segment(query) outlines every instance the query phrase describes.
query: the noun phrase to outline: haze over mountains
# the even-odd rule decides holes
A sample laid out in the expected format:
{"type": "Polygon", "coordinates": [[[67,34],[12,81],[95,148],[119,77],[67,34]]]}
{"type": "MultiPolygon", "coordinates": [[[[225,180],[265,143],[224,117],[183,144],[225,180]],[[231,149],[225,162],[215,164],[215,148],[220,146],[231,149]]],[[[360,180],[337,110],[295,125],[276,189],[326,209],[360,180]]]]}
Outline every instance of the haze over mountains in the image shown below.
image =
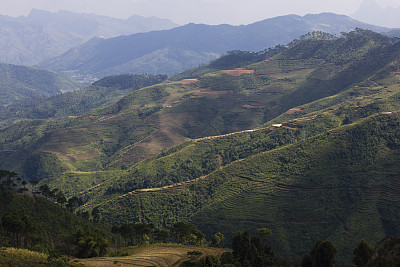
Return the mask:
{"type": "MultiPolygon", "coordinates": [[[[67,197],[79,199],[71,209],[82,214],[92,214],[92,221],[116,226],[128,223],[152,223],[155,227],[167,229],[178,222],[191,222],[209,236],[221,231],[229,241],[236,232],[248,230],[253,233],[262,228],[271,229],[272,233],[268,240],[280,255],[287,259],[308,253],[317,240],[330,240],[336,245],[338,266],[351,266],[353,249],[363,237],[372,245],[388,235],[400,237],[400,40],[376,32],[395,32],[391,29],[369,25],[342,15],[323,13],[303,16],[291,15],[278,17],[243,26],[191,24],[173,28],[106,38],[93,38],[57,57],[42,61],[41,66],[71,75],[104,77],[83,90],[74,90],[77,83],[54,72],[37,68],[0,63],[0,169],[16,172],[43,192],[60,192],[67,197]],[[173,74],[182,70],[186,71],[169,77],[158,73],[173,74]],[[158,74],[116,74],[133,72],[158,74]]],[[[42,44],[57,46],[67,36],[76,41],[88,35],[110,37],[118,31],[133,30],[121,21],[97,16],[33,11],[28,17],[15,19],[5,17],[4,31],[17,38],[6,47],[16,46],[16,58],[24,59],[18,48],[24,47],[27,56],[42,44]]],[[[41,196],[19,194],[20,201],[14,212],[21,217],[42,214],[62,222],[68,233],[73,228],[75,219],[62,213],[43,213],[49,208],[34,201],[41,196]]],[[[46,240],[31,238],[30,249],[41,242],[52,249],[55,239],[67,251],[74,247],[68,242],[69,236],[57,231],[51,235],[42,233],[46,240]]],[[[6,213],[7,195],[0,186],[0,220],[6,213]]],[[[0,246],[5,245],[7,233],[2,222],[0,226],[0,246]]],[[[46,223],[62,228],[51,220],[41,220],[46,223]]],[[[48,197],[62,206],[60,198],[48,197]]],[[[140,241],[132,239],[130,245],[138,245],[140,241]]],[[[117,238],[109,238],[115,247],[117,238]]],[[[9,188],[17,189],[9,180],[9,188]]]]}
{"type": "Polygon", "coordinates": [[[346,16],[329,13],[302,16],[290,15],[273,18],[244,26],[190,24],[169,30],[137,34],[109,39],[93,39],[86,43],[69,51],[58,57],[42,62],[39,66],[62,72],[74,72],[84,75],[93,75],[99,78],[104,76],[127,73],[173,74],[209,61],[228,51],[235,50],[258,51],[280,44],[286,44],[304,34],[314,31],[321,31],[333,34],[351,31],[357,27],[382,32],[388,31],[389,29],[366,24],[352,19],[346,16]]]}
{"type": "Polygon", "coordinates": [[[393,27],[400,28],[400,7],[388,7],[384,8],[379,5],[375,0],[363,0],[358,11],[351,16],[356,19],[368,23],[388,27],[393,27]]]}
{"type": "Polygon", "coordinates": [[[33,9],[27,17],[22,16],[15,18],[0,15],[0,62],[24,65],[31,65],[36,64],[48,58],[57,56],[71,48],[82,44],[94,37],[108,38],[121,35],[129,35],[134,33],[173,28],[177,26],[173,21],[152,17],[148,18],[137,16],[133,16],[125,20],[90,14],[78,14],[67,11],[60,11],[57,13],[33,9]]]}

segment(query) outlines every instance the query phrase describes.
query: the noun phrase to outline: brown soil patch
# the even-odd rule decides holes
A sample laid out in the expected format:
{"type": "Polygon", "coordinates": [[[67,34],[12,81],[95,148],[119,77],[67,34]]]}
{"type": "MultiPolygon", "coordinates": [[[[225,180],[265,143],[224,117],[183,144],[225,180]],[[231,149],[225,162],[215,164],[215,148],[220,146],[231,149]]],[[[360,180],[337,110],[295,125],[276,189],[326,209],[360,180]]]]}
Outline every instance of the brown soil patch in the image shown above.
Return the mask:
{"type": "Polygon", "coordinates": [[[220,71],[228,75],[237,77],[238,76],[242,75],[243,74],[253,74],[254,72],[254,70],[250,70],[243,68],[236,68],[238,69],[230,70],[224,70],[220,71]]]}
{"type": "Polygon", "coordinates": [[[256,105],[246,104],[242,106],[243,108],[252,109],[261,109],[265,107],[265,106],[260,105],[256,105]]]}
{"type": "Polygon", "coordinates": [[[199,80],[197,79],[183,79],[185,80],[181,80],[180,83],[187,84],[192,84],[197,82],[199,80]]]}
{"type": "Polygon", "coordinates": [[[193,93],[198,96],[217,95],[230,94],[235,93],[231,90],[222,90],[220,91],[200,91],[193,93]]]}
{"type": "Polygon", "coordinates": [[[163,105],[163,108],[172,108],[173,106],[174,105],[179,103],[185,99],[186,98],[178,97],[177,97],[173,94],[171,94],[171,95],[163,105]]]}
{"type": "Polygon", "coordinates": [[[304,110],[303,108],[291,108],[293,109],[289,109],[286,113],[287,114],[292,114],[298,112],[300,112],[304,110]]]}

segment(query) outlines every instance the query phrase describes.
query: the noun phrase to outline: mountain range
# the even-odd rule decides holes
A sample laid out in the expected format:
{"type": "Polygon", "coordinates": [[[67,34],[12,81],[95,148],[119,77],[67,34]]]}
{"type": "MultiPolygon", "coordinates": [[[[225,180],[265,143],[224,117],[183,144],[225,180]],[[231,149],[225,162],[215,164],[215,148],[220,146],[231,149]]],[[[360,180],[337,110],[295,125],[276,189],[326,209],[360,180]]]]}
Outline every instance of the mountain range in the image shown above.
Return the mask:
{"type": "Polygon", "coordinates": [[[57,56],[72,48],[82,44],[94,37],[105,38],[163,29],[170,29],[178,25],[168,20],[151,17],[132,16],[125,20],[90,14],[78,14],[67,11],[60,11],[56,13],[41,10],[33,9],[27,17],[21,16],[16,18],[0,15],[0,22],[1,26],[0,33],[0,62],[22,65],[34,65],[46,59],[57,56]]]}
{"type": "MultiPolygon", "coordinates": [[[[115,98],[115,102],[72,117],[44,118],[19,121],[0,129],[0,167],[20,173],[24,178],[36,180],[53,188],[61,188],[68,197],[79,196],[86,202],[80,211],[89,211],[97,207],[106,223],[117,224],[137,221],[153,223],[157,227],[168,227],[179,221],[190,221],[209,235],[221,231],[229,240],[236,231],[248,230],[253,233],[264,226],[272,230],[271,243],[282,256],[303,255],[319,240],[332,240],[338,249],[338,264],[345,267],[351,264],[352,250],[363,237],[372,245],[387,235],[400,236],[399,173],[399,101],[400,45],[399,40],[367,30],[358,29],[338,37],[324,33],[313,33],[284,46],[260,52],[232,52],[206,65],[181,75],[182,79],[168,80],[142,88],[134,88],[123,97],[115,98]]],[[[103,79],[86,92],[122,89],[132,77],[124,75],[103,79]]]]}
{"type": "Polygon", "coordinates": [[[61,72],[78,73],[82,75],[92,75],[99,78],[110,75],[129,73],[173,74],[198,65],[206,63],[229,51],[234,50],[259,51],[271,47],[288,43],[304,34],[315,31],[321,31],[333,34],[350,31],[356,28],[362,28],[382,32],[389,31],[389,29],[370,25],[354,20],[346,16],[329,13],[301,16],[289,15],[269,19],[248,25],[237,26],[225,25],[215,25],[189,24],[169,30],[149,32],[106,39],[93,39],[82,45],[72,49],[57,57],[43,61],[39,66],[61,72]]]}

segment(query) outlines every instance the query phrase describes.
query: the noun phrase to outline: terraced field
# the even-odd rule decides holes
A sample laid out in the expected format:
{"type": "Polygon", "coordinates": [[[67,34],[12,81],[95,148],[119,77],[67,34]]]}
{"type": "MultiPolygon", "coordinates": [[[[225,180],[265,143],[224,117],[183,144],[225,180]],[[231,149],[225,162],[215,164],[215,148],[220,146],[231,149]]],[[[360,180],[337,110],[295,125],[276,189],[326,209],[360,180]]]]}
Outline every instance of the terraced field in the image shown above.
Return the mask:
{"type": "Polygon", "coordinates": [[[172,245],[153,245],[155,246],[141,247],[132,250],[132,255],[124,257],[102,258],[90,259],[79,261],[85,266],[93,267],[120,266],[151,266],[162,267],[179,266],[182,262],[190,260],[190,258],[187,253],[193,251],[198,251],[203,254],[199,258],[206,255],[220,256],[221,254],[230,250],[226,249],[212,248],[172,245]]]}

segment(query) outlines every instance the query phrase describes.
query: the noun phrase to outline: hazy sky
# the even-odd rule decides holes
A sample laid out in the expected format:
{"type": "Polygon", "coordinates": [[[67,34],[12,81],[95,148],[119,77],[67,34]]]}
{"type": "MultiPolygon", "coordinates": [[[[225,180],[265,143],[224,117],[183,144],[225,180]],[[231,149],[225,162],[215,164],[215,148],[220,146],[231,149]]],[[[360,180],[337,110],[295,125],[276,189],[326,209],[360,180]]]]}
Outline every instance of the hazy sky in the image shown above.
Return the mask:
{"type": "MultiPolygon", "coordinates": [[[[265,0],[0,0],[0,14],[7,15],[15,17],[21,15],[26,16],[32,8],[42,9],[51,11],[68,10],[80,13],[91,13],[121,18],[126,18],[134,14],[144,16],[156,16],[162,18],[168,18],[179,24],[185,24],[190,22],[212,24],[219,24],[226,23],[236,25],[243,24],[247,24],[268,18],[281,15],[294,14],[302,15],[310,13],[332,12],[340,14],[350,15],[357,11],[362,0],[279,0],[275,1],[265,0]]],[[[400,7],[400,0],[375,0],[383,7],[400,7]]]]}

